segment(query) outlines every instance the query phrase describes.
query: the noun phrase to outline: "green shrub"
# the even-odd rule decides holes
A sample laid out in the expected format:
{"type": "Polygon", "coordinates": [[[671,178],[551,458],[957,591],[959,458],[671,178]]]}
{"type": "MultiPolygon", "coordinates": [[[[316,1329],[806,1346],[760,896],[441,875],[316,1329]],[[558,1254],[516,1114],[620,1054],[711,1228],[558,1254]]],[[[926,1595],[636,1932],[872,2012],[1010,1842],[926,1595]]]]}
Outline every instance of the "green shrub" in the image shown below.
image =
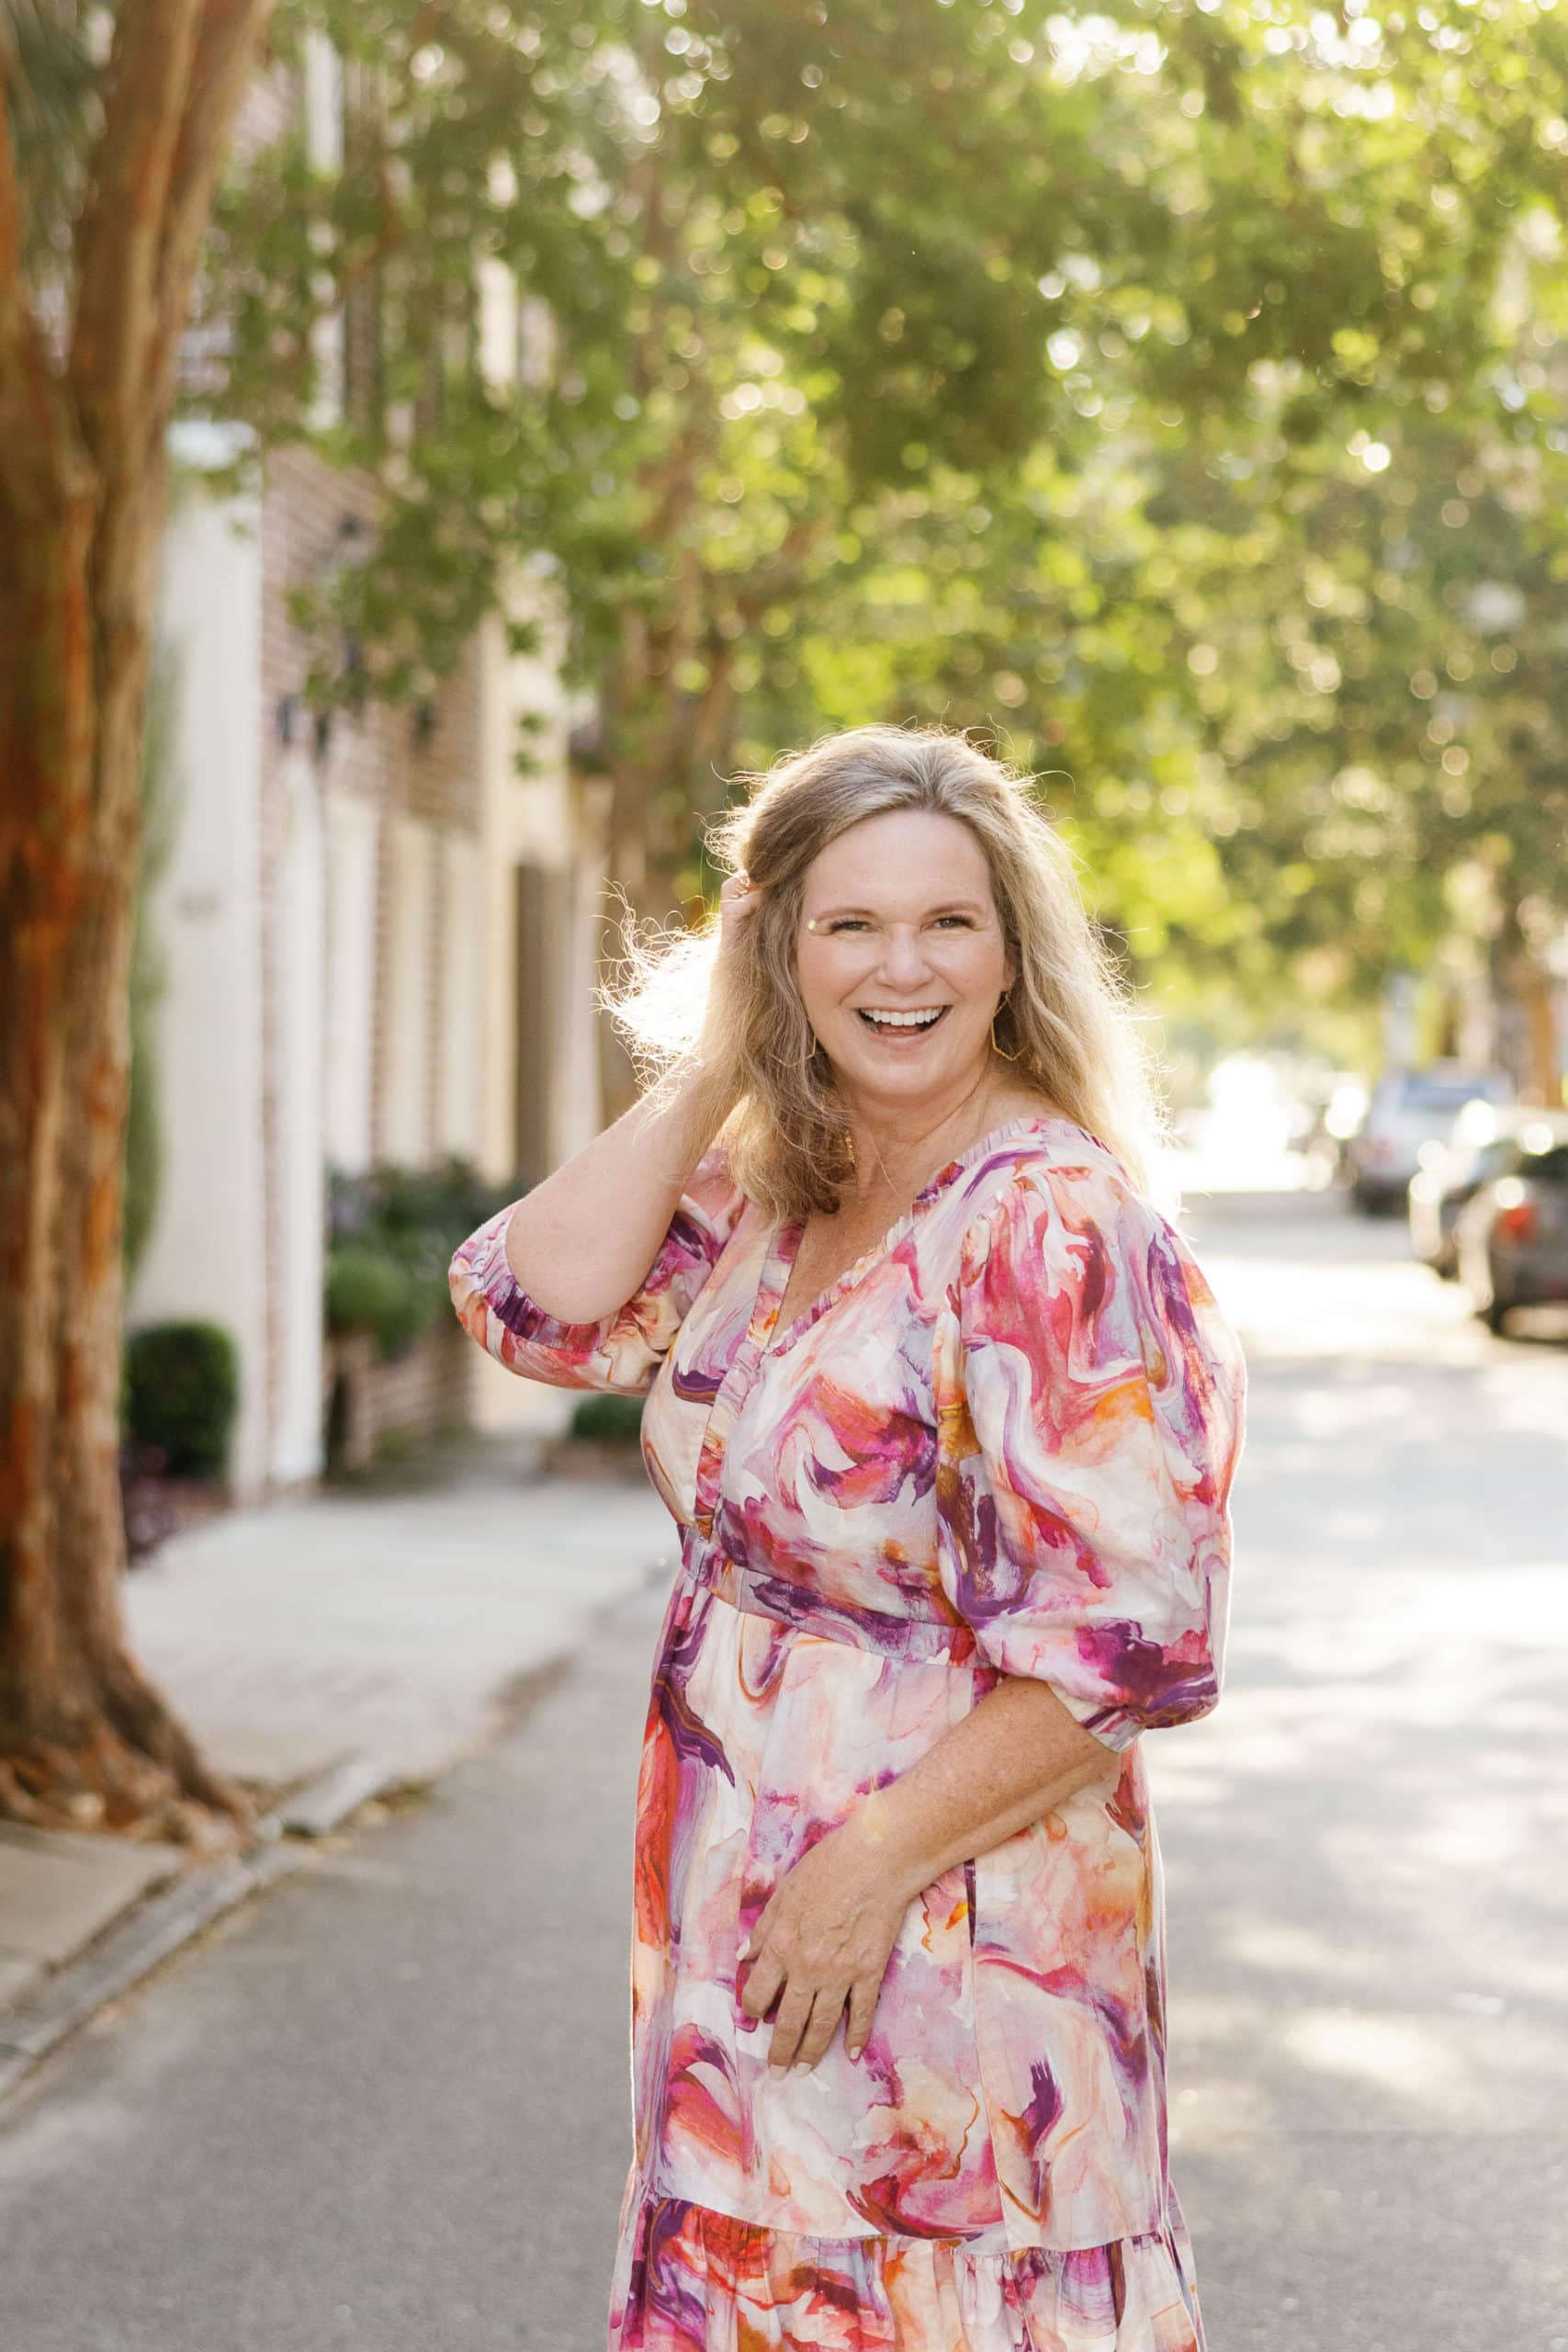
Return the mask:
{"type": "Polygon", "coordinates": [[[325,1286],[325,1322],[333,1334],[366,1329],[376,1338],[378,1358],[384,1361],[406,1349],[434,1320],[428,1283],[389,1250],[373,1243],[346,1243],[329,1252],[325,1286]]]}
{"type": "Polygon", "coordinates": [[[580,1397],[574,1407],[570,1426],[571,1436],[634,1445],[639,1441],[644,1400],[641,1396],[594,1391],[580,1397]]]}
{"type": "Polygon", "coordinates": [[[334,1170],[329,1184],[329,1247],[324,1306],[327,1329],[335,1332],[365,1328],[375,1334],[381,1361],[400,1352],[451,1315],[447,1273],[452,1252],[487,1217],[516,1196],[516,1188],[485,1184],[465,1161],[449,1160],[426,1170],[384,1167],[356,1177],[334,1170]]]}
{"type": "Polygon", "coordinates": [[[162,1468],[174,1476],[215,1476],[226,1472],[239,1396],[237,1348],[229,1332],[214,1324],[195,1321],[152,1324],[129,1334],[126,1343],[122,1393],[126,1434],[134,1447],[157,1459],[162,1468]]]}
{"type": "Polygon", "coordinates": [[[449,1159],[429,1169],[409,1170],[389,1167],[378,1170],[372,1180],[377,1221],[389,1232],[433,1240],[449,1253],[491,1213],[517,1197],[517,1185],[499,1189],[483,1182],[465,1160],[449,1159]]]}

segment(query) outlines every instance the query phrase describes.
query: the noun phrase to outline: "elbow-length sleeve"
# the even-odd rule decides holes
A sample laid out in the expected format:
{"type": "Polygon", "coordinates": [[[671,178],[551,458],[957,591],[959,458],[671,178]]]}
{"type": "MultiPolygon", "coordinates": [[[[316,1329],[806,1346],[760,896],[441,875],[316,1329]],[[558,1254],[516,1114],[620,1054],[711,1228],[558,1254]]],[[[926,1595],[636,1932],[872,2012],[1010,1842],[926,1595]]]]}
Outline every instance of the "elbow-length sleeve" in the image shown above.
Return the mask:
{"type": "Polygon", "coordinates": [[[1240,1344],[1180,1235],[1131,1184],[1099,1164],[1027,1170],[966,1233],[960,1272],[945,1299],[936,1353],[942,1434],[938,1477],[942,1583],[987,1661],[1002,1672],[1044,1679],[1081,1725],[1114,1750],[1127,1747],[1142,1730],[1198,1719],[1218,1703],[1228,1617],[1231,1535],[1229,1497],[1245,1430],[1246,1365],[1240,1344]]]}
{"type": "Polygon", "coordinates": [[[505,1251],[506,1229],[515,1203],[497,1212],[459,1246],[449,1265],[449,1287],[457,1314],[467,1332],[507,1370],[558,1387],[646,1395],[679,1329],[714,1268],[746,1205],[746,1197],[734,1182],[719,1144],[704,1154],[683,1192],[648,1273],[635,1293],[618,1310],[598,1320],[571,1323],[550,1315],[523,1290],[513,1274],[505,1251]]]}

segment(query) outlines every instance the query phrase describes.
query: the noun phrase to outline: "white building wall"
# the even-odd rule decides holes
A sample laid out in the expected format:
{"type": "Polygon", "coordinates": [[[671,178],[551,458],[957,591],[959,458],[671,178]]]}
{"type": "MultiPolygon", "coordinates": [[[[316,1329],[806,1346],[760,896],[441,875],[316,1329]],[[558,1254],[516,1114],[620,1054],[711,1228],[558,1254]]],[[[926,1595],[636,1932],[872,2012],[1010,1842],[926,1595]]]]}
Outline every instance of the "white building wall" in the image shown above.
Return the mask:
{"type": "Polygon", "coordinates": [[[329,790],[325,797],[325,940],[324,1125],[328,1164],[348,1174],[365,1174],[374,1157],[371,1116],[375,997],[377,893],[380,818],[377,806],[367,798],[341,790],[329,790]]]}
{"type": "Polygon", "coordinates": [[[506,741],[512,716],[503,624],[492,614],[482,622],[479,636],[482,712],[480,800],[482,951],[479,1136],[479,1169],[487,1181],[500,1184],[510,1179],[516,1166],[513,1105],[517,1046],[517,1010],[515,1001],[516,926],[514,787],[506,741]]]}
{"type": "MultiPolygon", "coordinates": [[[[488,619],[481,632],[484,707],[480,850],[475,902],[482,913],[480,991],[483,1009],[479,1071],[479,1167],[488,1181],[504,1185],[517,1174],[516,1100],[520,1007],[518,1002],[517,865],[525,860],[558,869],[572,909],[555,1016],[550,1114],[556,1162],[570,1158],[600,1127],[597,1052],[592,1001],[599,876],[583,864],[568,772],[566,695],[561,683],[562,625],[558,594],[547,572],[518,571],[505,590],[508,612],[538,626],[540,650],[528,657],[509,654],[501,618],[488,619]],[[525,713],[544,722],[528,739],[534,773],[518,773],[519,718],[525,713]]],[[[573,1399],[562,1392],[518,1379],[486,1359],[476,1367],[475,1418],[483,1430],[555,1430],[569,1419],[573,1399]]]]}
{"type": "Polygon", "coordinates": [[[432,826],[421,820],[399,813],[388,825],[389,891],[386,939],[386,1035],[381,1131],[378,1155],[383,1161],[404,1167],[424,1166],[431,1153],[430,1036],[435,904],[435,837],[432,826]]]}
{"type": "Polygon", "coordinates": [[[483,1068],[484,961],[481,928],[484,880],[479,847],[470,835],[447,831],[440,844],[443,952],[438,981],[437,1050],[437,1153],[477,1161],[480,1147],[483,1068]]]}
{"type": "Polygon", "coordinates": [[[599,1068],[600,1033],[593,995],[598,975],[598,953],[602,910],[605,902],[606,877],[600,863],[583,857],[576,868],[575,906],[570,946],[570,964],[565,996],[565,1040],[558,1068],[558,1133],[562,1140],[562,1158],[570,1156],[592,1139],[604,1125],[599,1068]]]}
{"type": "Polygon", "coordinates": [[[285,759],[279,780],[284,798],[284,830],[277,903],[276,985],[279,1051],[276,1069],[279,1261],[272,1274],[283,1300],[278,1390],[269,1466],[273,1479],[287,1485],[316,1476],[322,1466],[323,1296],[325,1199],[323,1113],[323,931],[325,911],[322,824],[317,780],[307,755],[295,750],[285,759]]]}
{"type": "MultiPolygon", "coordinates": [[[[130,1327],[173,1318],[209,1319],[226,1329],[238,1343],[241,1392],[231,1472],[242,1497],[260,1491],[267,1475],[262,1096],[262,956],[259,867],[262,594],[258,499],[245,495],[219,500],[192,486],[177,501],[164,537],[158,630],[179,662],[174,752],[187,782],[178,834],[149,909],[165,957],[166,989],[156,1013],[164,1169],[152,1228],[127,1306],[130,1327]]],[[[211,428],[190,427],[173,435],[175,453],[188,465],[230,455],[228,443],[211,428]]]]}

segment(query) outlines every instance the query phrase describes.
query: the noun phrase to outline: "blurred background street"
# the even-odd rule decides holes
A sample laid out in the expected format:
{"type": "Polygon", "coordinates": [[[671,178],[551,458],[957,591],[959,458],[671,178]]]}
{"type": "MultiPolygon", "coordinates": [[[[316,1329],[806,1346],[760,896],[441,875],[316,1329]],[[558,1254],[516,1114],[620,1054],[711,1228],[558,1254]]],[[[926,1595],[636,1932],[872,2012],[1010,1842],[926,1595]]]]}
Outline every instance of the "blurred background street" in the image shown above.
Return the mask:
{"type": "MultiPolygon", "coordinates": [[[[1214,2352],[1428,2352],[1432,2346],[1559,2348],[1568,2337],[1568,2080],[1560,1960],[1568,1926],[1568,1595],[1558,1534],[1568,1452],[1568,1352],[1555,1335],[1501,1341],[1409,1253],[1397,1226],[1350,1217],[1337,1193],[1273,1188],[1192,1198],[1187,1227],[1250,1352],[1252,1419],[1236,1508],[1237,1563],[1225,1702],[1205,1724],[1149,1737],[1172,1938],[1173,2169],[1193,2230],[1214,2352]]],[[[646,1679],[668,1564],[612,1610],[520,1726],[390,1816],[321,1849],[310,1866],[90,2028],[13,2097],[0,2121],[8,2352],[597,2352],[628,2132],[625,2007],[632,1805],[646,1679]]],[[[515,1507],[496,1502],[496,1555],[523,1541],[515,1507]]]]}

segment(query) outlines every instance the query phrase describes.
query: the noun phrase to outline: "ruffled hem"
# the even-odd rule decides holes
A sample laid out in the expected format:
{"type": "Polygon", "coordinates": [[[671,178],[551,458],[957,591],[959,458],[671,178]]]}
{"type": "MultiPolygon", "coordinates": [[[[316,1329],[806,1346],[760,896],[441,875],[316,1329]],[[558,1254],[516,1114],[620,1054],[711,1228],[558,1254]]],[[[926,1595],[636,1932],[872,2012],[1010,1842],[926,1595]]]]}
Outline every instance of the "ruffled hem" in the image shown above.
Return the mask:
{"type": "Polygon", "coordinates": [[[1190,2246],[1179,2205],[1172,2197],[1165,2229],[1089,2249],[992,2252],[993,2241],[878,2236],[832,2239],[778,2232],[681,2199],[639,2194],[628,2186],[612,2296],[609,2352],[1204,2352],[1190,2246]]]}

